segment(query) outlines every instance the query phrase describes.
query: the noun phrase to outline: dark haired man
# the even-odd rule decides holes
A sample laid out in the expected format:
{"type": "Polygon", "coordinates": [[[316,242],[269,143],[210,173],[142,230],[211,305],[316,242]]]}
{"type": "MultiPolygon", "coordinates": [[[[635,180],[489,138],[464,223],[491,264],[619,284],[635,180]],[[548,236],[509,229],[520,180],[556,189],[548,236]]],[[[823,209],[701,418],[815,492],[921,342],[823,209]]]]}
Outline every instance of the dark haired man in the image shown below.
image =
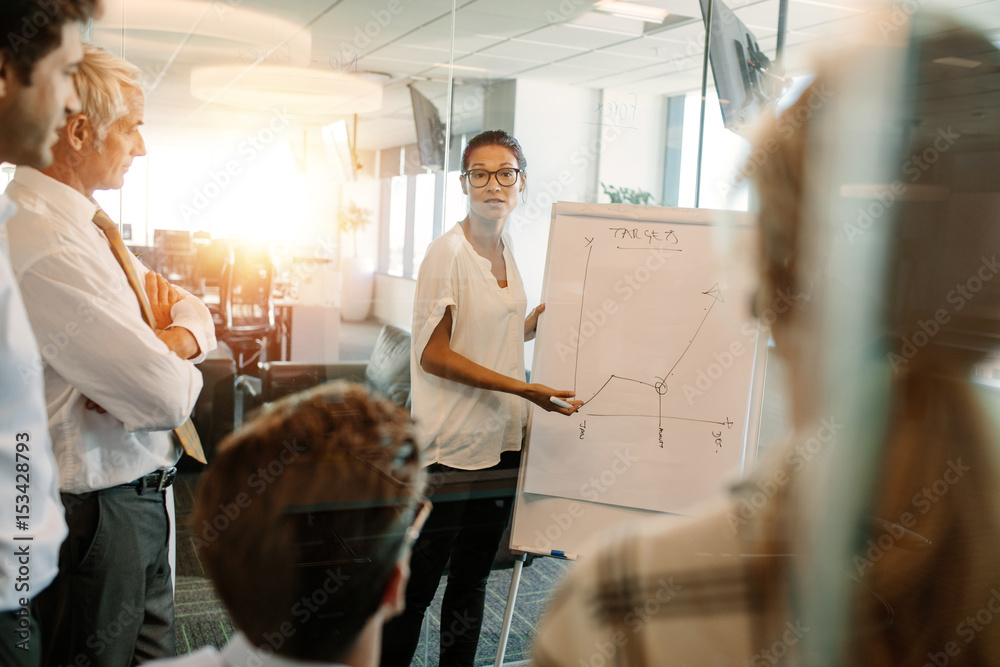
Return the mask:
{"type": "Polygon", "coordinates": [[[203,384],[196,365],[216,346],[212,317],[204,303],[149,270],[127,249],[117,226],[91,198],[95,190],[119,190],[135,157],[146,155],[141,129],[145,109],[138,68],[102,48],[85,44],[83,60],[74,76],[82,111],[69,117],[53,149],[54,163],[42,171],[19,165],[6,192],[20,208],[8,223],[11,261],[43,359],[36,372],[44,376],[50,432],[56,456],[68,535],[60,552],[58,577],[36,601],[45,640],[42,659],[47,664],[87,664],[91,667],[119,667],[174,655],[174,611],[169,559],[171,488],[182,449],[204,462],[199,442],[188,419],[203,384]]]}
{"type": "Polygon", "coordinates": [[[89,18],[94,10],[95,0],[5,0],[0,5],[0,161],[43,168],[52,162],[51,149],[56,140],[55,132],[65,121],[67,113],[80,107],[71,78],[82,57],[78,22],[89,18]]]}
{"type": "MultiPolygon", "coordinates": [[[[40,365],[39,354],[9,262],[5,222],[17,208],[10,200],[0,194],[0,406],[0,664],[9,666],[38,665],[40,642],[32,612],[32,600],[56,575],[59,547],[67,532],[58,493],[56,467],[49,438],[42,377],[30,371],[40,365]]],[[[82,59],[78,22],[89,19],[95,11],[95,0],[4,0],[0,5],[0,161],[43,168],[51,164],[57,129],[80,106],[71,77],[82,59]]]]}
{"type": "Polygon", "coordinates": [[[227,439],[200,481],[193,526],[200,557],[239,632],[219,654],[212,646],[184,658],[151,664],[174,667],[280,667],[334,665],[373,667],[378,664],[383,623],[402,610],[409,571],[409,550],[431,508],[423,495],[426,480],[409,412],[387,401],[370,396],[362,385],[333,382],[283,400],[227,439]]]}

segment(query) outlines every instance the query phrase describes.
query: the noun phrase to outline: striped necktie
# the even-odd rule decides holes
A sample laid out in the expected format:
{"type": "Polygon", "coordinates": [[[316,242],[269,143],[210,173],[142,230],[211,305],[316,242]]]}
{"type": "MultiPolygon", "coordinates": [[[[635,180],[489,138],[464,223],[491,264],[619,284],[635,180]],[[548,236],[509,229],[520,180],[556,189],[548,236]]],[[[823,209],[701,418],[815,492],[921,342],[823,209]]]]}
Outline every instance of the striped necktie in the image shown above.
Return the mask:
{"type": "MultiPolygon", "coordinates": [[[[150,327],[155,329],[155,317],[143,286],[132,262],[130,252],[125,245],[116,225],[99,206],[93,218],[94,223],[100,228],[107,238],[115,258],[125,273],[129,284],[138,300],[143,318],[150,327]]],[[[185,452],[194,459],[202,463],[207,463],[200,439],[190,418],[188,418],[183,425],[173,430],[185,452]]]]}

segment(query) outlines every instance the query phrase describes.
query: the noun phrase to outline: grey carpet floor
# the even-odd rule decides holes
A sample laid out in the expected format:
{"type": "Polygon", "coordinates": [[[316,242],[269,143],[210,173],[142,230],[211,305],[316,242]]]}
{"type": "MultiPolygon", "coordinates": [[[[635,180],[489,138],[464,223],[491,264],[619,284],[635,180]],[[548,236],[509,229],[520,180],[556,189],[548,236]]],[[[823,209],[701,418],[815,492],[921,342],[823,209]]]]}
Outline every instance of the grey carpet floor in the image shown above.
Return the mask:
{"type": "MultiPolygon", "coordinates": [[[[219,602],[194,549],[188,519],[193,507],[197,473],[185,473],[179,476],[175,491],[177,514],[177,571],[175,601],[177,654],[182,654],[194,651],[205,645],[223,646],[235,630],[225,610],[219,602]]],[[[509,663],[527,660],[530,656],[530,646],[534,630],[559,580],[570,564],[553,558],[536,558],[523,571],[504,662],[509,663]]],[[[496,656],[503,616],[512,574],[512,568],[494,570],[488,583],[486,612],[477,655],[476,666],[492,665],[496,656]]],[[[412,665],[437,665],[440,625],[440,607],[444,586],[440,585],[434,601],[428,611],[430,642],[426,644],[422,638],[412,665]]]]}

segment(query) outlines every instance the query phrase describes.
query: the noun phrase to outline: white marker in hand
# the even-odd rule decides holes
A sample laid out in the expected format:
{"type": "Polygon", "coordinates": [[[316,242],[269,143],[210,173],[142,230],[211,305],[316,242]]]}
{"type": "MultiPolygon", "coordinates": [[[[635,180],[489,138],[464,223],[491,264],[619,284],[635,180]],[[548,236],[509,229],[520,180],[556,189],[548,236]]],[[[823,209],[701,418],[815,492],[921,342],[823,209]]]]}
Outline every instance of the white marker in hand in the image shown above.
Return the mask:
{"type": "Polygon", "coordinates": [[[575,407],[563,399],[553,396],[549,398],[551,402],[556,405],[563,408],[571,408],[575,407]]]}

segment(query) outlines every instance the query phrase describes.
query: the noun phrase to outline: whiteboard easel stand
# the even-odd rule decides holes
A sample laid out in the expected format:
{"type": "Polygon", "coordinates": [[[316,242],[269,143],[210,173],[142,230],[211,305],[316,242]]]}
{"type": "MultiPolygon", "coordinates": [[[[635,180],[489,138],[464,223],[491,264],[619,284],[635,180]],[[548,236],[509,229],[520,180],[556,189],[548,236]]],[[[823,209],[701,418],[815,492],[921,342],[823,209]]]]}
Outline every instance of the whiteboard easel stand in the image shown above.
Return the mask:
{"type": "Polygon", "coordinates": [[[701,90],[701,98],[699,132],[696,174],[696,184],[694,205],[695,209],[700,207],[700,189],[702,173],[702,164],[704,137],[704,130],[706,107],[707,85],[711,39],[711,31],[713,15],[713,0],[708,0],[707,7],[706,29],[701,90]]]}
{"type": "Polygon", "coordinates": [[[517,596],[521,574],[523,566],[526,561],[526,553],[522,552],[515,562],[506,606],[498,644],[498,649],[494,665],[494,667],[500,667],[503,663],[513,615],[515,601],[517,596]]]}
{"type": "MultiPolygon", "coordinates": [[[[517,541],[517,536],[520,512],[524,511],[526,517],[532,513],[519,501],[525,494],[521,490],[528,463],[534,410],[528,416],[527,438],[522,449],[521,467],[511,520],[511,538],[510,551],[519,557],[515,562],[494,666],[501,667],[505,656],[520,579],[527,554],[577,561],[579,553],[560,550],[539,549],[525,541],[517,541]]],[[[751,389],[748,397],[745,418],[745,425],[739,460],[738,476],[742,479],[748,467],[757,456],[757,438],[759,434],[768,342],[768,337],[763,329],[758,328],[753,358],[751,389]]],[[[575,500],[599,512],[602,518],[597,521],[598,528],[610,526],[612,521],[618,522],[624,517],[620,514],[604,512],[611,506],[604,503],[575,500]]],[[[549,266],[551,262],[552,243],[550,237],[549,254],[546,261],[546,273],[542,284],[548,284],[549,266]]],[[[687,213],[697,216],[711,215],[712,211],[687,209],[687,213]]],[[[553,204],[553,222],[555,223],[559,204],[553,204]]],[[[629,516],[629,520],[640,517],[645,510],[638,510],[640,514],[629,516]]],[[[648,512],[660,516],[671,514],[670,512],[648,512]]],[[[609,204],[600,206],[610,208],[620,205],[609,204]]],[[[679,224],[692,224],[692,220],[685,220],[679,224]]],[[[649,207],[627,207],[639,210],[649,207]]],[[[572,204],[562,204],[566,206],[580,206],[572,204]]],[[[550,500],[563,500],[555,497],[550,500]]],[[[545,511],[552,510],[550,505],[545,511]]]]}
{"type": "MultiPolygon", "coordinates": [[[[756,459],[757,449],[756,436],[751,440],[750,433],[759,433],[763,395],[763,381],[754,384],[747,410],[748,420],[739,465],[739,477],[743,477],[747,469],[748,460],[751,456],[756,459]]],[[[505,656],[520,579],[528,552],[520,551],[514,565],[497,650],[494,667],[501,667],[505,656]]],[[[760,363],[760,372],[762,379],[766,371],[766,356],[768,344],[768,335],[759,335],[755,352],[755,364],[760,363]]],[[[559,555],[555,553],[536,553],[537,556],[548,556],[575,561],[575,557],[569,554],[559,555]]],[[[521,464],[526,466],[526,456],[521,464]]]]}

